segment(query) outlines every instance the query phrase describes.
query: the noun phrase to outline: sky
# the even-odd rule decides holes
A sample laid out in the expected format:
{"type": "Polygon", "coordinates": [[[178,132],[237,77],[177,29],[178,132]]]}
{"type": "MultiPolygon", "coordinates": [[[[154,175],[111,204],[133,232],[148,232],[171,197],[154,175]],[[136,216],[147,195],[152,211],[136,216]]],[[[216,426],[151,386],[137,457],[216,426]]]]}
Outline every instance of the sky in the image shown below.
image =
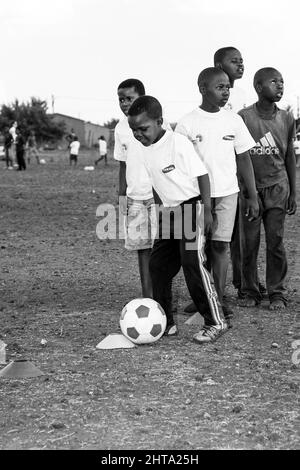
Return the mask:
{"type": "Polygon", "coordinates": [[[285,92],[279,106],[291,105],[296,118],[300,104],[300,57],[300,0],[72,0],[0,0],[0,61],[3,70],[0,76],[0,104],[10,103],[14,100],[27,101],[33,96],[46,100],[51,113],[54,96],[54,111],[101,124],[110,119],[123,117],[117,102],[117,87],[120,82],[128,78],[137,78],[143,81],[147,93],[159,99],[162,104],[166,120],[174,122],[198,105],[199,97],[197,78],[201,70],[212,65],[214,52],[221,47],[233,46],[241,51],[245,65],[244,77],[235,83],[246,92],[249,105],[257,99],[252,84],[254,74],[260,67],[271,66],[277,68],[283,75],[285,82],[285,92]]]}

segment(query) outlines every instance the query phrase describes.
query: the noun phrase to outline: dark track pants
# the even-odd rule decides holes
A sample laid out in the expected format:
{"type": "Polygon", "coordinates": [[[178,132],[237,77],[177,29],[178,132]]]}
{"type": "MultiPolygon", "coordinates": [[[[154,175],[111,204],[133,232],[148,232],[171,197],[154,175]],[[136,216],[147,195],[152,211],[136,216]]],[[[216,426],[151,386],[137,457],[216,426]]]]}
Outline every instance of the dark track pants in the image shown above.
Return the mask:
{"type": "Polygon", "coordinates": [[[289,186],[287,181],[283,181],[272,186],[264,188],[258,190],[258,197],[260,208],[260,214],[258,218],[253,221],[249,222],[243,213],[243,207],[240,208],[240,213],[242,272],[242,293],[257,300],[255,301],[260,301],[262,296],[259,290],[257,274],[257,260],[260,243],[261,224],[264,224],[266,244],[266,282],[267,290],[270,301],[279,299],[286,303],[284,281],[287,271],[287,262],[286,255],[283,243],[284,227],[286,212],[287,202],[289,194],[289,186]]]}
{"type": "Polygon", "coordinates": [[[199,200],[193,198],[174,209],[174,217],[169,218],[169,223],[166,223],[166,218],[159,217],[158,234],[154,244],[150,259],[150,271],[153,287],[153,297],[165,310],[169,324],[174,323],[172,314],[171,289],[172,280],[182,267],[190,295],[200,313],[204,318],[206,325],[224,325],[225,321],[212,278],[203,265],[205,261],[203,251],[204,245],[203,222],[203,214],[201,214],[201,204],[199,200]]]}

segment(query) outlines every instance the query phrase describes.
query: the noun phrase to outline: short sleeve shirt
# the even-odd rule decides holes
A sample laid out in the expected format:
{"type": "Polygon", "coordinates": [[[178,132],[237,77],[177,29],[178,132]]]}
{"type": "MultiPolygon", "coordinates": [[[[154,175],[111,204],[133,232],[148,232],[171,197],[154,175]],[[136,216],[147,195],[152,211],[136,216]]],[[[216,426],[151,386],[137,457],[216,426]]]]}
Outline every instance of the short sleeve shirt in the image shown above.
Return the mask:
{"type": "Polygon", "coordinates": [[[197,177],[207,174],[207,170],[195,151],[191,142],[185,137],[172,131],[167,130],[160,140],[148,147],[144,147],[143,154],[144,162],[154,189],[157,193],[165,207],[175,207],[188,200],[199,196],[200,192],[197,177]]]}
{"type": "Polygon", "coordinates": [[[175,131],[184,135],[192,142],[199,157],[206,167],[209,175],[212,197],[221,197],[230,195],[239,191],[236,162],[236,154],[241,154],[247,151],[255,145],[255,143],[241,117],[237,114],[229,110],[222,109],[215,113],[211,113],[204,111],[199,107],[180,119],[176,127],[175,131]]]}
{"type": "Polygon", "coordinates": [[[239,112],[256,143],[254,147],[250,150],[250,154],[254,170],[257,188],[261,188],[268,187],[287,179],[287,175],[285,162],[288,152],[294,152],[293,147],[293,139],[295,132],[295,122],[293,116],[286,111],[277,108],[271,119],[264,118],[260,115],[255,103],[239,112]]]}

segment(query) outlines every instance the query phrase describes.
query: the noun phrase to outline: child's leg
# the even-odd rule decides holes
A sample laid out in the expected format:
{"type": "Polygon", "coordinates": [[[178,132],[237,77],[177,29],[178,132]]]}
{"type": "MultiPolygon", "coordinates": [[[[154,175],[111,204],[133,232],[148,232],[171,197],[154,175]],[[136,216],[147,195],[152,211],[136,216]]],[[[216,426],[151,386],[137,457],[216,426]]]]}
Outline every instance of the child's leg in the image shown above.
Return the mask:
{"type": "Polygon", "coordinates": [[[286,291],[284,287],[284,281],[287,271],[287,262],[286,255],[283,243],[284,229],[284,225],[286,213],[286,206],[289,192],[287,180],[270,187],[266,188],[265,201],[265,211],[263,215],[263,221],[265,230],[267,254],[266,259],[266,268],[267,290],[271,304],[275,301],[280,300],[285,305],[287,301],[286,296],[286,291]]]}
{"type": "Polygon", "coordinates": [[[149,268],[149,261],[155,233],[153,235],[153,227],[152,214],[154,207],[154,202],[153,198],[144,201],[142,200],[134,200],[130,198],[127,198],[127,207],[128,213],[126,218],[125,239],[125,247],[129,250],[133,250],[138,252],[138,257],[139,271],[142,288],[142,296],[152,298],[152,289],[151,278],[149,268]]]}
{"type": "Polygon", "coordinates": [[[181,265],[180,258],[179,241],[170,239],[157,239],[155,242],[151,253],[149,267],[152,281],[153,291],[153,299],[157,301],[165,311],[167,318],[167,325],[169,326],[174,324],[174,320],[172,310],[172,291],[171,293],[172,280],[180,270],[181,265]]]}
{"type": "Polygon", "coordinates": [[[198,310],[204,316],[206,326],[213,325],[221,328],[225,327],[222,309],[218,297],[213,281],[209,273],[204,266],[205,260],[203,249],[204,240],[203,233],[203,222],[201,214],[201,205],[199,201],[194,201],[190,203],[186,203],[182,206],[185,213],[189,210],[191,214],[190,220],[183,216],[184,224],[191,223],[191,227],[183,226],[182,237],[180,245],[181,262],[183,269],[186,282],[191,296],[198,310]]]}
{"type": "Polygon", "coordinates": [[[240,225],[241,247],[241,262],[242,296],[245,297],[243,305],[250,307],[260,302],[262,296],[260,292],[257,273],[257,260],[260,243],[260,234],[263,209],[264,190],[260,190],[258,197],[261,210],[259,215],[256,219],[249,222],[248,218],[245,216],[243,204],[240,204],[240,225]]]}
{"type": "MultiPolygon", "coordinates": [[[[234,226],[231,240],[230,245],[230,252],[232,267],[232,283],[235,288],[240,292],[241,286],[241,266],[240,243],[239,219],[239,210],[237,205],[237,208],[234,226]]],[[[239,197],[238,199],[238,205],[239,203],[239,197]]]]}
{"type": "Polygon", "coordinates": [[[227,274],[229,262],[229,256],[228,252],[229,246],[229,242],[215,240],[211,240],[211,255],[212,271],[214,279],[215,286],[221,305],[223,305],[223,298],[225,290],[227,274]]]}
{"type": "Polygon", "coordinates": [[[147,249],[141,250],[138,250],[138,260],[140,277],[141,281],[142,291],[142,297],[153,298],[152,283],[149,268],[149,263],[151,252],[151,248],[147,249]]]}

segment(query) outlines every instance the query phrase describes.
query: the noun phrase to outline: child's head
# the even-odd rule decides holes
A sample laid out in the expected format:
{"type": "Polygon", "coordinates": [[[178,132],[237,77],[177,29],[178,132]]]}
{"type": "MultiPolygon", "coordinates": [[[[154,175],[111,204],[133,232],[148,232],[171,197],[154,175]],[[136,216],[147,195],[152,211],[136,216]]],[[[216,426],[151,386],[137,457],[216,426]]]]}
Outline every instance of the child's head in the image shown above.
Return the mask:
{"type": "Polygon", "coordinates": [[[104,136],[102,135],[98,138],[101,140],[105,140],[104,136]]]}
{"type": "Polygon", "coordinates": [[[139,97],[145,95],[145,89],[143,84],[140,80],[136,79],[127,79],[119,84],[118,89],[119,104],[122,111],[127,117],[128,111],[133,102],[139,97]]]}
{"type": "Polygon", "coordinates": [[[284,82],[282,76],[280,72],[274,68],[270,67],[266,67],[259,70],[255,73],[253,84],[256,91],[259,99],[263,99],[270,102],[278,102],[282,97],[284,89],[284,82]]]}
{"type": "Polygon", "coordinates": [[[210,106],[221,107],[225,106],[228,100],[230,93],[230,83],[228,75],[224,71],[219,68],[214,67],[210,67],[203,70],[199,75],[198,80],[198,84],[199,90],[202,95],[203,100],[203,104],[209,104],[210,106]]]}
{"type": "Polygon", "coordinates": [[[75,135],[74,134],[73,141],[78,141],[78,137],[75,135]]]}
{"type": "Polygon", "coordinates": [[[214,66],[219,68],[226,72],[229,77],[231,85],[233,85],[234,81],[243,77],[244,69],[243,59],[241,53],[236,48],[232,47],[224,47],[216,51],[214,55],[214,66]]]}
{"type": "Polygon", "coordinates": [[[136,99],[128,111],[128,123],[133,132],[135,138],[145,146],[149,146],[160,139],[164,132],[162,125],[163,121],[162,114],[162,109],[161,105],[157,99],[151,96],[144,95],[136,99]]]}

